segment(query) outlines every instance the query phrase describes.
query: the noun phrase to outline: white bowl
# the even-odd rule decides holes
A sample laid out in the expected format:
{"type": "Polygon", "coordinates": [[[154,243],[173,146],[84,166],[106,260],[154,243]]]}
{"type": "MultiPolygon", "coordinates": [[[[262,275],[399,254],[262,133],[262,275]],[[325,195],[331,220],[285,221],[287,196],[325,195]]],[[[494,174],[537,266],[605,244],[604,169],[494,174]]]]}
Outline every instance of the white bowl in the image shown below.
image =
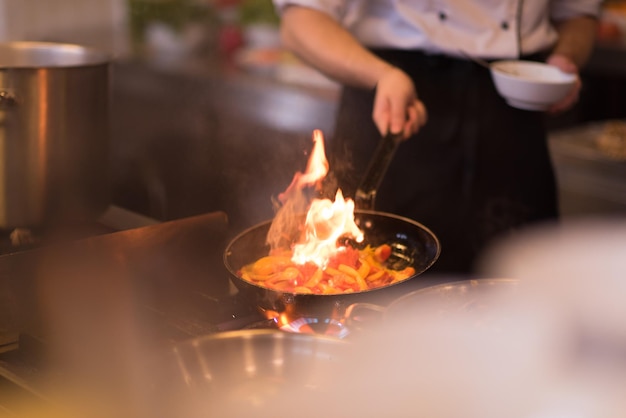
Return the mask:
{"type": "Polygon", "coordinates": [[[515,60],[494,61],[490,67],[493,80],[499,94],[506,100],[508,104],[519,109],[541,111],[546,110],[552,105],[565,98],[578,79],[575,74],[568,74],[553,66],[539,62],[515,60]]]}

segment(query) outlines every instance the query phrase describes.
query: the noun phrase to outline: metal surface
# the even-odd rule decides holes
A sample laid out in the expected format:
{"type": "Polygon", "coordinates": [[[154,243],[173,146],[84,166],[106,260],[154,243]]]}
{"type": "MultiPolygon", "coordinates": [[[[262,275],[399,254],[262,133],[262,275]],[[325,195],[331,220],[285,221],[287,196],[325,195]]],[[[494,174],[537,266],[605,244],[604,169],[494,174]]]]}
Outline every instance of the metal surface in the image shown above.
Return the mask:
{"type": "Polygon", "coordinates": [[[517,291],[520,281],[516,279],[499,278],[473,279],[438,285],[416,291],[406,295],[393,302],[387,309],[386,315],[396,317],[410,315],[414,312],[434,312],[438,314],[475,312],[482,309],[489,310],[490,303],[500,297],[517,291]],[[429,311],[436,306],[436,311],[429,311]]]}
{"type": "MultiPolygon", "coordinates": [[[[357,328],[362,325],[359,316],[368,311],[377,313],[386,321],[402,320],[428,315],[445,315],[461,313],[479,312],[483,311],[488,314],[492,302],[497,298],[517,291],[519,280],[504,278],[485,278],[481,279],[469,279],[440,284],[413,291],[404,295],[393,301],[387,306],[369,303],[355,303],[346,308],[344,321],[348,327],[357,328]]],[[[369,320],[365,320],[366,327],[369,320]]]]}
{"type": "MultiPolygon", "coordinates": [[[[241,305],[231,297],[228,276],[221,258],[228,233],[227,216],[220,211],[116,232],[109,232],[76,241],[50,243],[36,249],[0,256],[0,343],[0,380],[11,381],[14,388],[24,387],[24,392],[48,393],[50,381],[62,371],[61,375],[67,377],[67,364],[84,367],[77,359],[87,360],[86,365],[103,364],[107,370],[116,370],[122,377],[128,363],[121,364],[111,348],[112,340],[125,356],[130,356],[129,346],[139,341],[153,348],[220,331],[226,320],[234,321],[237,315],[247,316],[253,308],[241,305]]],[[[0,398],[0,411],[4,405],[0,398]]],[[[115,217],[119,222],[119,212],[115,217]]]]}
{"type": "Polygon", "coordinates": [[[360,209],[367,210],[374,210],[377,191],[391,162],[401,140],[401,134],[393,134],[389,133],[382,138],[377,147],[373,155],[366,172],[355,194],[355,206],[360,209]]]}
{"type": "Polygon", "coordinates": [[[63,219],[96,219],[109,203],[108,143],[109,139],[109,62],[105,54],[75,45],[27,42],[0,43],[0,228],[32,227],[63,219]]]}
{"type": "Polygon", "coordinates": [[[324,394],[334,370],[349,346],[345,342],[327,337],[288,333],[274,330],[245,330],[217,334],[193,339],[178,345],[163,358],[157,357],[155,370],[159,371],[152,381],[155,388],[154,406],[161,416],[254,416],[262,411],[275,411],[276,416],[287,416],[280,412],[285,407],[292,396],[300,396],[304,399],[313,399],[324,394]],[[161,414],[164,408],[171,408],[170,413],[161,414]],[[246,411],[251,415],[241,415],[246,411]]]}
{"type": "Polygon", "coordinates": [[[391,257],[406,260],[415,268],[416,274],[407,280],[379,288],[347,294],[330,294],[326,295],[285,293],[253,284],[239,277],[236,272],[242,267],[268,254],[269,248],[266,244],[266,236],[272,221],[260,224],[241,233],[227,245],[224,255],[224,261],[233,282],[242,293],[261,308],[300,316],[309,315],[328,317],[335,315],[341,316],[346,306],[360,300],[385,298],[385,293],[410,281],[424,272],[434,264],[440,254],[440,244],[436,236],[428,229],[415,221],[395,215],[372,211],[355,211],[355,222],[364,233],[365,243],[375,246],[385,243],[392,244],[393,252],[391,257]]]}

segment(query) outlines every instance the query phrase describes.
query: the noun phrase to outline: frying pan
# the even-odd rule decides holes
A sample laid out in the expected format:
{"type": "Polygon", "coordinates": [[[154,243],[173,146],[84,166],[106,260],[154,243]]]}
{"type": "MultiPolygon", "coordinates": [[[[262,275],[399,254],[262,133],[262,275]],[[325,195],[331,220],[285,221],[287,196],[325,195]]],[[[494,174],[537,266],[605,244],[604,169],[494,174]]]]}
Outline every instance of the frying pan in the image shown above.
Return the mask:
{"type": "Polygon", "coordinates": [[[378,288],[345,294],[305,294],[282,292],[257,285],[240,278],[237,272],[243,266],[253,262],[269,253],[269,247],[266,243],[266,237],[272,220],[251,227],[239,234],[228,244],[224,254],[224,262],[234,284],[243,296],[252,300],[259,308],[300,315],[311,314],[317,316],[324,314],[333,317],[341,317],[346,306],[361,301],[377,301],[392,295],[391,291],[420,275],[433,265],[440,253],[440,244],[437,238],[427,227],[413,220],[388,213],[358,209],[355,213],[355,221],[364,234],[365,242],[374,246],[386,243],[392,245],[392,253],[390,260],[401,265],[413,266],[415,274],[407,280],[378,288]]]}
{"type": "Polygon", "coordinates": [[[355,200],[355,221],[364,234],[364,243],[374,246],[388,244],[393,248],[388,266],[397,270],[411,265],[415,270],[415,274],[407,280],[382,287],[346,294],[337,294],[325,295],[288,293],[266,288],[241,279],[237,273],[240,268],[268,254],[270,249],[266,242],[267,234],[271,225],[271,220],[252,227],[235,237],[227,246],[224,256],[224,261],[235,285],[243,295],[250,298],[261,309],[282,312],[297,316],[311,315],[338,318],[342,317],[346,307],[352,303],[389,297],[391,290],[418,276],[434,264],[440,253],[440,244],[436,236],[428,228],[416,221],[403,217],[374,210],[376,192],[401,140],[399,134],[390,133],[381,138],[356,193],[355,200]]]}

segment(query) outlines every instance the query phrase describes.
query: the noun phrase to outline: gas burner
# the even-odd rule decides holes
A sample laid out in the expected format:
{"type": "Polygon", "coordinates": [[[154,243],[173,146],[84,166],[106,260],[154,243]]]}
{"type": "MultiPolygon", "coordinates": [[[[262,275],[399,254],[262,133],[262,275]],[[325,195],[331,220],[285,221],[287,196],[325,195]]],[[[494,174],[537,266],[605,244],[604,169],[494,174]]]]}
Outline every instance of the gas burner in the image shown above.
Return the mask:
{"type": "Polygon", "coordinates": [[[302,317],[294,320],[282,323],[279,318],[275,318],[275,320],[279,329],[287,332],[311,334],[324,335],[342,339],[348,336],[350,332],[348,328],[341,321],[331,318],[302,317]]]}
{"type": "Polygon", "coordinates": [[[340,320],[328,317],[296,316],[291,316],[286,313],[280,313],[273,311],[263,311],[264,318],[254,320],[254,316],[240,318],[240,321],[248,320],[248,323],[238,329],[276,329],[287,332],[293,333],[312,334],[329,336],[342,339],[348,336],[350,332],[347,326],[340,320]]]}

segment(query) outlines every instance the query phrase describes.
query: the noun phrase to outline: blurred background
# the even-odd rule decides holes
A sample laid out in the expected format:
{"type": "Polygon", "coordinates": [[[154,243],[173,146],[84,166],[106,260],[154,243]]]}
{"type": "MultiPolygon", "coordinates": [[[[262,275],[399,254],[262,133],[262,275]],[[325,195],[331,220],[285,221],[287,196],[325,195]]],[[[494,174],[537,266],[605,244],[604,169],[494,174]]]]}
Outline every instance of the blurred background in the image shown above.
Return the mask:
{"type": "MultiPolygon", "coordinates": [[[[275,196],[304,162],[299,157],[306,151],[312,130],[318,127],[331,139],[337,96],[337,85],[279,48],[278,19],[269,0],[0,0],[0,40],[41,40],[78,43],[103,49],[113,55],[114,65],[112,73],[112,159],[115,203],[163,221],[219,209],[227,212],[234,227],[245,227],[273,216],[269,196],[275,196]]],[[[593,57],[583,72],[584,86],[580,103],[568,113],[546,119],[552,131],[551,144],[560,186],[562,210],[565,216],[624,213],[626,209],[626,187],[622,180],[626,175],[626,126],[626,1],[606,1],[593,57]]]]}
{"type": "MultiPolygon", "coordinates": [[[[224,238],[274,216],[271,197],[279,195],[305,163],[313,129],[319,129],[332,141],[339,86],[280,48],[277,17],[269,0],[0,0],[0,41],[43,41],[77,43],[110,53],[110,164],[112,206],[130,211],[143,227],[106,235],[43,258],[27,251],[0,257],[0,318],[10,325],[2,345],[5,356],[43,346],[37,335],[21,334],[22,315],[42,317],[58,352],[51,353],[77,367],[77,387],[88,381],[95,385],[83,389],[131,398],[150,413],[162,406],[146,389],[157,378],[171,384],[170,376],[157,369],[139,370],[154,341],[180,341],[243,326],[254,307],[231,304],[233,288],[222,270],[224,238]],[[103,302],[94,307],[89,298],[103,302]]],[[[566,234],[551,230],[524,236],[486,258],[485,277],[528,279],[530,288],[511,304],[498,304],[492,315],[511,320],[501,328],[479,327],[492,318],[459,311],[452,321],[439,317],[388,326],[364,342],[368,349],[342,364],[342,379],[333,380],[327,402],[301,412],[319,415],[331,407],[347,416],[403,415],[418,403],[433,416],[517,416],[623,416],[624,354],[625,350],[623,299],[626,180],[626,1],[605,1],[593,57],[582,71],[583,87],[579,104],[562,116],[546,116],[559,187],[561,210],[566,221],[594,219],[593,223],[570,224],[566,234]],[[450,391],[457,393],[457,402],[449,402],[450,391]],[[394,400],[393,409],[380,399],[394,400]]],[[[282,397],[285,412],[309,401],[310,391],[282,397]]],[[[37,367],[18,367],[27,378],[37,377],[37,367]]],[[[277,416],[274,404],[254,416],[277,416]]],[[[0,403],[11,395],[0,379],[0,403]]],[[[191,351],[195,362],[206,356],[194,345],[191,351]]],[[[0,359],[5,372],[21,364],[0,359]]],[[[288,352],[284,341],[272,353],[288,352]]],[[[306,348],[294,350],[297,355],[312,355],[306,348]]],[[[241,416],[253,416],[243,403],[241,416]]],[[[237,358],[228,365],[246,363],[237,358]]],[[[169,365],[184,363],[177,357],[169,365]]]]}

